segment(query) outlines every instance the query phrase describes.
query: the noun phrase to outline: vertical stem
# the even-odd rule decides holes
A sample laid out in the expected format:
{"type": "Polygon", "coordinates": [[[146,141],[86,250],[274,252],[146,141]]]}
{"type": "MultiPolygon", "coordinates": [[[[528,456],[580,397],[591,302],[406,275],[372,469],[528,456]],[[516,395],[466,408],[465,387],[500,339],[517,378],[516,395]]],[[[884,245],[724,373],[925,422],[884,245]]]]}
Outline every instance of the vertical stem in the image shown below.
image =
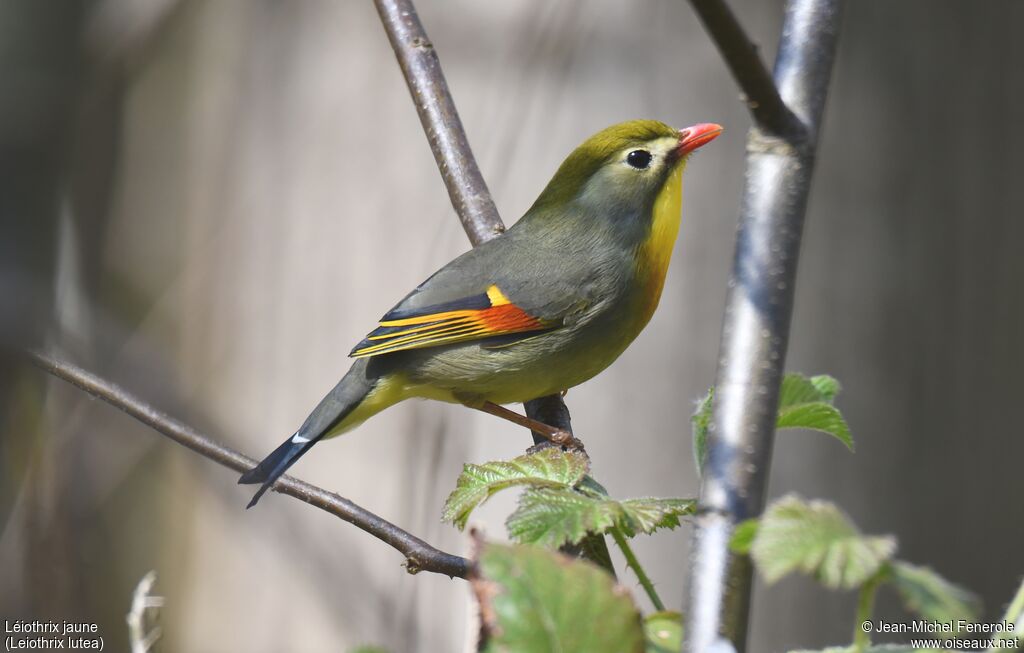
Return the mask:
{"type": "Polygon", "coordinates": [[[632,569],[641,585],[647,594],[657,611],[665,611],[665,606],[656,591],[652,582],[640,564],[622,532],[617,527],[610,530],[613,538],[625,557],[628,566],[632,569]]]}
{"type": "Polygon", "coordinates": [[[862,653],[871,645],[870,630],[861,627],[864,623],[870,621],[874,608],[876,593],[881,580],[880,576],[875,576],[864,583],[859,592],[854,633],[854,653],[862,653]]]}
{"type": "Polygon", "coordinates": [[[771,135],[755,125],[748,137],[747,175],[723,329],[706,463],[692,552],[686,650],[701,653],[730,643],[739,652],[745,649],[751,584],[750,559],[730,553],[728,544],[734,525],[763,511],[779,389],[786,352],[799,248],[814,159],[818,129],[836,47],[841,0],[788,0],[774,77],[783,101],[804,126],[797,134],[771,135]]]}

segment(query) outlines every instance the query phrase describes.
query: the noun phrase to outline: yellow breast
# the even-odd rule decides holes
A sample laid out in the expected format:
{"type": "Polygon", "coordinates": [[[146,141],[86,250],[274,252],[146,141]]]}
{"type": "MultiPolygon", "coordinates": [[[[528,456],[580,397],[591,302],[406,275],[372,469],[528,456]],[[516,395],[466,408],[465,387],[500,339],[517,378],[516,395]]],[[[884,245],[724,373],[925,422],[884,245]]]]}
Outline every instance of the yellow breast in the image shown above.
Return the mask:
{"type": "Polygon", "coordinates": [[[640,310],[644,325],[651,318],[659,302],[681,220],[682,180],[683,165],[679,165],[671,174],[654,202],[650,235],[640,248],[637,259],[638,276],[642,287],[642,296],[640,310]]]}

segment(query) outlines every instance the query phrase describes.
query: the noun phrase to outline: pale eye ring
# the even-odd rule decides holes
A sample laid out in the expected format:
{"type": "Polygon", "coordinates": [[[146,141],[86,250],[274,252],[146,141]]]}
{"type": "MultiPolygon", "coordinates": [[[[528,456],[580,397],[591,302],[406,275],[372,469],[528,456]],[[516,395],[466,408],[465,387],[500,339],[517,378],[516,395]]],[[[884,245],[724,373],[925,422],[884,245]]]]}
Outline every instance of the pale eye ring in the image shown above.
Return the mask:
{"type": "Polygon", "coordinates": [[[648,168],[653,158],[652,154],[645,150],[639,149],[629,152],[626,158],[626,163],[637,170],[642,170],[648,168]]]}

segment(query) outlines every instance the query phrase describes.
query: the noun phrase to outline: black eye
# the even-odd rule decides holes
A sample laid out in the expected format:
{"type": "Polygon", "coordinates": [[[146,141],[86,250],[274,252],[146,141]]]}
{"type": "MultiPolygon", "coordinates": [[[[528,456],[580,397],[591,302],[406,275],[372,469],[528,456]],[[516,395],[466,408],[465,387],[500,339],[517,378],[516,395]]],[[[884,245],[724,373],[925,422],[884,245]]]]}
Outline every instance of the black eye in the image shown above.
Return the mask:
{"type": "Polygon", "coordinates": [[[629,165],[639,170],[645,169],[649,166],[652,159],[652,156],[650,152],[643,150],[635,150],[628,153],[626,161],[629,165]]]}

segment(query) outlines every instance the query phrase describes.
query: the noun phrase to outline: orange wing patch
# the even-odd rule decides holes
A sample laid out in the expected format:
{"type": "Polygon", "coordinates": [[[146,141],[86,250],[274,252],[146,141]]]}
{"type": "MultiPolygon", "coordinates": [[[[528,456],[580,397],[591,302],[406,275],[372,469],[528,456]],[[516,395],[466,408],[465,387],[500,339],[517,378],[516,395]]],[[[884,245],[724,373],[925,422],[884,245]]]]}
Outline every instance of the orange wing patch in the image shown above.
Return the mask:
{"type": "Polygon", "coordinates": [[[534,332],[548,330],[551,326],[532,316],[511,302],[496,285],[491,285],[486,293],[456,301],[409,311],[398,309],[384,316],[378,327],[353,349],[349,356],[360,358],[404,350],[438,346],[468,341],[488,339],[516,334],[534,335],[534,332]]]}

